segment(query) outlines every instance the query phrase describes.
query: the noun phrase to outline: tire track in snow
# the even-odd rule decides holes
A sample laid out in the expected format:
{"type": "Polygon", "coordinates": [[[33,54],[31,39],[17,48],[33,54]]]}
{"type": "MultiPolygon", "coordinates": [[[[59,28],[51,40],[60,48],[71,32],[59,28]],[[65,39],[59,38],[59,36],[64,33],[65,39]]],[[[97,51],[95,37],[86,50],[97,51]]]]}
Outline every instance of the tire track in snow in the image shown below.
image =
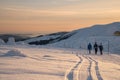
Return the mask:
{"type": "Polygon", "coordinates": [[[67,71],[65,75],[65,80],[78,80],[79,73],[79,69],[81,65],[81,64],[83,61],[82,57],[78,56],[80,55],[75,55],[80,59],[79,61],[75,66],[67,71]]]}
{"type": "Polygon", "coordinates": [[[95,67],[96,75],[98,80],[103,80],[103,79],[100,73],[99,69],[98,62],[89,56],[89,59],[93,61],[95,63],[95,67]]]}

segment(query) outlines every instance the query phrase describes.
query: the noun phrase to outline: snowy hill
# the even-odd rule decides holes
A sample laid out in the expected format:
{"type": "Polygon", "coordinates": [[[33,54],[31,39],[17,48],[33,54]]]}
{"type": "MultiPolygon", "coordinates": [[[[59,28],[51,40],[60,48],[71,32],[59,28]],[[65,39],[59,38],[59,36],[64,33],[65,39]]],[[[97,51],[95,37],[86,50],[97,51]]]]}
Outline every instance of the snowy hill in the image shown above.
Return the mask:
{"type": "Polygon", "coordinates": [[[115,31],[120,31],[120,22],[116,22],[114,23],[103,25],[95,25],[91,27],[82,29],[76,30],[77,31],[77,35],[76,36],[84,37],[85,36],[113,36],[115,31]]]}
{"type": "Polygon", "coordinates": [[[97,44],[103,43],[104,49],[104,51],[109,51],[113,53],[120,53],[120,36],[114,36],[116,35],[116,31],[120,31],[120,22],[116,22],[112,23],[103,25],[95,25],[87,28],[71,31],[73,32],[60,32],[52,34],[45,35],[32,38],[24,41],[26,43],[33,45],[33,44],[36,45],[46,45],[46,44],[50,46],[66,48],[71,48],[80,49],[78,48],[86,49],[86,47],[89,42],[93,44],[94,44],[95,41],[99,43],[97,44]],[[109,50],[107,49],[110,48],[109,50]]]}
{"type": "Polygon", "coordinates": [[[56,42],[62,40],[62,39],[70,37],[71,36],[65,36],[65,34],[69,33],[67,32],[59,32],[57,33],[53,33],[51,34],[38,36],[24,41],[24,42],[32,45],[32,44],[39,45],[46,45],[47,44],[56,42]]]}
{"type": "Polygon", "coordinates": [[[49,46],[65,47],[70,48],[77,48],[77,49],[81,48],[86,49],[87,47],[87,45],[90,41],[93,45],[95,41],[99,43],[97,44],[103,43],[104,47],[104,51],[108,51],[108,48],[110,48],[110,52],[115,53],[120,53],[120,37],[118,36],[114,36],[114,34],[116,31],[120,31],[120,22],[116,22],[114,23],[103,25],[97,25],[87,28],[77,30],[70,32],[73,33],[77,33],[73,35],[69,38],[59,42],[55,43],[49,46]]]}

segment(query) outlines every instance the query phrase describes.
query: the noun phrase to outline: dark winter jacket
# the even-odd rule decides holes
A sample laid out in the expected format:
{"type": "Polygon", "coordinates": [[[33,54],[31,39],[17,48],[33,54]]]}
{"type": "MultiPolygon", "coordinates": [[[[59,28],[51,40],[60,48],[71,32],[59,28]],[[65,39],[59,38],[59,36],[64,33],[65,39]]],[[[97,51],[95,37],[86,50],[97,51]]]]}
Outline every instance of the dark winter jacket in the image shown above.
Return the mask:
{"type": "Polygon", "coordinates": [[[100,51],[104,50],[103,49],[103,46],[101,44],[99,47],[100,51]]]}
{"type": "Polygon", "coordinates": [[[88,50],[92,50],[92,46],[89,42],[88,46],[88,50]]]}
{"type": "Polygon", "coordinates": [[[98,49],[98,45],[96,44],[94,44],[94,48],[97,49],[98,49]]]}

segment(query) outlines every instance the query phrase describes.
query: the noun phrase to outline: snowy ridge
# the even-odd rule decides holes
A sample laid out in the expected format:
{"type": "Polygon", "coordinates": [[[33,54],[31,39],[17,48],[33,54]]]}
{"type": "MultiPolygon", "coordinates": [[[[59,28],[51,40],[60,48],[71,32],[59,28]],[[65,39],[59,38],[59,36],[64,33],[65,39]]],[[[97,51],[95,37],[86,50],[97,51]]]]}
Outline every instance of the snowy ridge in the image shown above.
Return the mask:
{"type": "Polygon", "coordinates": [[[27,43],[37,41],[44,40],[48,40],[54,38],[60,37],[62,35],[48,35],[46,36],[47,35],[40,37],[31,39],[24,41],[27,43]]]}
{"type": "Polygon", "coordinates": [[[78,32],[76,36],[85,37],[86,36],[90,37],[88,36],[113,36],[115,31],[120,31],[120,22],[116,22],[114,23],[103,25],[95,25],[88,28],[82,29],[77,30],[77,32],[78,32]]]}
{"type": "Polygon", "coordinates": [[[63,38],[65,37],[63,36],[69,32],[57,32],[59,33],[54,33],[46,35],[43,35],[35,37],[32,38],[24,41],[26,43],[33,45],[33,44],[36,45],[44,45],[56,42],[62,39],[63,38]]]}

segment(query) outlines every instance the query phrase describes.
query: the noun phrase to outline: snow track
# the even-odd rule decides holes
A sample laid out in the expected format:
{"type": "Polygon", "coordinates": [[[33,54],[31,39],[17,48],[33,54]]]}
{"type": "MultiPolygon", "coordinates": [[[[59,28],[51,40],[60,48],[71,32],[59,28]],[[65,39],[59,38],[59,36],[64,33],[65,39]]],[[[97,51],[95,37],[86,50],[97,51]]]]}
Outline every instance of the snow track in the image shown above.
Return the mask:
{"type": "Polygon", "coordinates": [[[90,57],[88,58],[93,61],[95,65],[96,77],[97,75],[98,80],[103,80],[103,79],[100,73],[98,63],[97,61],[90,57]]]}
{"type": "Polygon", "coordinates": [[[98,62],[92,58],[88,55],[78,55],[76,56],[80,58],[78,59],[80,59],[78,63],[68,70],[66,72],[65,76],[65,80],[103,80],[103,79],[100,73],[99,69],[98,62]]]}
{"type": "Polygon", "coordinates": [[[79,70],[81,66],[82,61],[84,61],[81,59],[83,58],[77,55],[79,58],[80,59],[78,63],[74,66],[67,70],[65,76],[65,80],[80,80],[78,78],[79,74],[79,70]]]}

